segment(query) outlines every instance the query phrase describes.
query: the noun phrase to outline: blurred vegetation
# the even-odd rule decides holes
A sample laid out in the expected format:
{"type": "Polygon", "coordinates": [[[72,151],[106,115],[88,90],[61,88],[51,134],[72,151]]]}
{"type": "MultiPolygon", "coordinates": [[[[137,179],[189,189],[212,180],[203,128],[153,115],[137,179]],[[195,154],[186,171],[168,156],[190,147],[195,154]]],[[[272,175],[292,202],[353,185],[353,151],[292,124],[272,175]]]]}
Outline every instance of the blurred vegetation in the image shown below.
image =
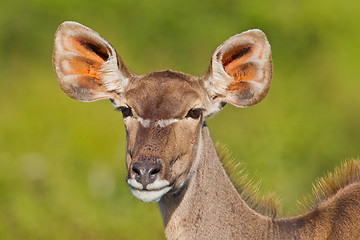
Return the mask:
{"type": "Polygon", "coordinates": [[[283,199],[285,212],[294,213],[296,199],[311,191],[311,183],[345,159],[360,156],[360,70],[359,65],[360,47],[360,3],[350,0],[315,0],[293,1],[278,0],[260,1],[211,0],[203,1],[177,0],[173,1],[91,0],[14,0],[0,2],[0,239],[12,240],[17,239],[164,239],[161,216],[155,204],[142,204],[132,196],[125,182],[126,171],[124,161],[125,135],[121,117],[106,100],[89,104],[77,102],[65,96],[59,88],[51,64],[53,36],[59,23],[68,20],[77,21],[97,31],[112,43],[130,68],[138,74],[161,69],[171,69],[199,75],[206,71],[212,51],[227,38],[250,28],[261,28],[267,35],[272,47],[274,67],[274,79],[268,97],[260,104],[247,109],[237,109],[229,105],[219,114],[208,121],[214,140],[226,144],[237,160],[245,162],[248,171],[255,181],[261,180],[264,191],[274,191],[283,199]]]}

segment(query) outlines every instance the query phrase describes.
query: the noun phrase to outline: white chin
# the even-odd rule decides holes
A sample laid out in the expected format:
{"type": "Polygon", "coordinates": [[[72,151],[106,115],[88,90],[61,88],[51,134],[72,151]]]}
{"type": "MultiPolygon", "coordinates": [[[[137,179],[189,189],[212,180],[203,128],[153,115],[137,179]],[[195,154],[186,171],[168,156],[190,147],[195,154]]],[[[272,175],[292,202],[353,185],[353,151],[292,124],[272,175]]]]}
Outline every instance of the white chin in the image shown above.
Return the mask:
{"type": "Polygon", "coordinates": [[[163,189],[153,190],[141,190],[134,188],[131,186],[130,185],[130,189],[133,195],[137,198],[143,202],[158,202],[164,194],[165,194],[172,189],[171,188],[170,186],[162,188],[163,189]]]}

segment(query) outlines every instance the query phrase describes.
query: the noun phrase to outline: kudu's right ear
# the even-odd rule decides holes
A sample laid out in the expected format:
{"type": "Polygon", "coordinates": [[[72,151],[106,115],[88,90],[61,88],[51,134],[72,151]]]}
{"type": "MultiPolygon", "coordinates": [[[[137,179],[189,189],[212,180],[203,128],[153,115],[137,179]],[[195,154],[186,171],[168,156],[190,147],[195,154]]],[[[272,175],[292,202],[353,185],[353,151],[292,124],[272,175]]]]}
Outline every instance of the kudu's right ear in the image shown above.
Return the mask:
{"type": "Polygon", "coordinates": [[[232,37],[227,40],[221,45],[213,53],[209,70],[203,78],[211,101],[210,105],[206,111],[205,115],[210,116],[221,110],[225,103],[230,103],[238,107],[246,107],[258,103],[267,95],[272,79],[272,67],[271,50],[270,45],[265,35],[262,31],[256,29],[247,31],[232,37]]]}
{"type": "Polygon", "coordinates": [[[77,100],[84,101],[92,101],[109,98],[115,100],[119,98],[127,85],[132,74],[117,54],[112,45],[103,38],[96,32],[76,22],[64,22],[59,27],[55,35],[55,41],[53,55],[53,66],[61,88],[68,96],[77,100]]]}

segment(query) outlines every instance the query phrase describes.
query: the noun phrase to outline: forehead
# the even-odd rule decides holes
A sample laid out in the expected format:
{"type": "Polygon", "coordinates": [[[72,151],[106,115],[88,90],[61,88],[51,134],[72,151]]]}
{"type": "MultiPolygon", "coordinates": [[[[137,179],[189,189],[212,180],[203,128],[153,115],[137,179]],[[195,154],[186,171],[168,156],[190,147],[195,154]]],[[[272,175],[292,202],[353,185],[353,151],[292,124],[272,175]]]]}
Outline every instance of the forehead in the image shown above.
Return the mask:
{"type": "Polygon", "coordinates": [[[178,118],[185,114],[189,109],[200,103],[200,83],[194,78],[185,74],[169,71],[164,71],[160,72],[157,72],[142,76],[131,83],[130,89],[125,94],[125,98],[130,107],[132,107],[139,116],[145,119],[163,119],[178,118]]]}

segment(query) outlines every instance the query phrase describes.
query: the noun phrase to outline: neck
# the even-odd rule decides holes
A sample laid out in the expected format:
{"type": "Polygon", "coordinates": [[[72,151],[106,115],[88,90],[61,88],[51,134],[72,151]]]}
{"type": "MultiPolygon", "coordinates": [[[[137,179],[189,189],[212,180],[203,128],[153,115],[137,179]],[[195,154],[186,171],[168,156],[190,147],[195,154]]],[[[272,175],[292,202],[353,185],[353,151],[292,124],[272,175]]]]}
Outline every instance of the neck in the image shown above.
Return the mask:
{"type": "Polygon", "coordinates": [[[191,176],[180,192],[176,194],[168,194],[164,196],[158,204],[162,213],[165,227],[166,235],[168,239],[234,239],[236,235],[236,239],[258,239],[263,238],[261,229],[268,227],[269,218],[262,216],[251,209],[240,196],[234,187],[222,166],[212,142],[208,128],[204,126],[202,131],[197,159],[199,161],[191,176]],[[252,222],[255,224],[248,224],[252,222]]]}
{"type": "Polygon", "coordinates": [[[294,217],[279,219],[275,219],[264,216],[256,212],[247,205],[235,188],[226,173],[218,157],[210,136],[208,128],[204,126],[201,133],[201,141],[197,158],[195,162],[195,168],[191,169],[189,178],[180,191],[175,194],[165,194],[158,204],[162,213],[167,239],[245,239],[249,240],[268,239],[360,239],[358,223],[360,219],[356,213],[360,211],[359,191],[360,185],[357,181],[339,190],[337,194],[320,204],[316,209],[294,217]],[[347,206],[341,205],[344,199],[352,199],[347,206]]]}

